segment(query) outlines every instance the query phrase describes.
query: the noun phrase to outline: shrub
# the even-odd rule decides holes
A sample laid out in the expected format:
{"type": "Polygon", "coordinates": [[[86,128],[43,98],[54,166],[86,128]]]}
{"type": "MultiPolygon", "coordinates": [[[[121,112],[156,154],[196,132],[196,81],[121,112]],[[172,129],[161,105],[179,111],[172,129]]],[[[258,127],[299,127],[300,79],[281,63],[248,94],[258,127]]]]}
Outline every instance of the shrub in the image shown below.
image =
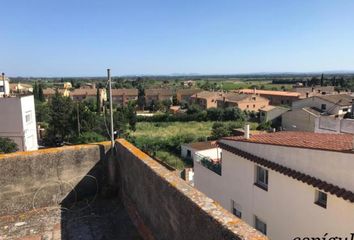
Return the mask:
{"type": "Polygon", "coordinates": [[[12,140],[8,138],[6,138],[0,137],[0,153],[9,153],[18,151],[18,147],[16,143],[12,140]]]}

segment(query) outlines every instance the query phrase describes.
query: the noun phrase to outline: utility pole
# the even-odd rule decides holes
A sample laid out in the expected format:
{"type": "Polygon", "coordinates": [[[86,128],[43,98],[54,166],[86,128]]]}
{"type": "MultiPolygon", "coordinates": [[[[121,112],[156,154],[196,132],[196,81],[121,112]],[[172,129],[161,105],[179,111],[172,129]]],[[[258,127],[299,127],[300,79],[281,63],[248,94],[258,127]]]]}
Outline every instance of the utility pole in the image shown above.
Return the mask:
{"type": "Polygon", "coordinates": [[[113,119],[113,115],[112,98],[112,89],[111,78],[110,69],[107,69],[108,80],[109,84],[109,94],[110,110],[110,115],[111,131],[111,147],[113,151],[114,145],[114,134],[113,119]]]}
{"type": "Polygon", "coordinates": [[[3,97],[7,96],[6,95],[6,91],[5,80],[5,74],[6,73],[2,72],[2,76],[3,86],[3,93],[4,91],[3,97]]]}

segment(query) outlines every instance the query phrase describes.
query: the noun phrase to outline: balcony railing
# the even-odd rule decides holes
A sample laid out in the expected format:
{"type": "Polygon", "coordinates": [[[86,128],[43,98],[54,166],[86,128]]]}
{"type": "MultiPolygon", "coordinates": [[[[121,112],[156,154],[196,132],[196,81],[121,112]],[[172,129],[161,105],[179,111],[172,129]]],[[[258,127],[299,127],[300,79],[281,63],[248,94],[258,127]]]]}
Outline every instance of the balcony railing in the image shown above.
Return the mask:
{"type": "Polygon", "coordinates": [[[215,161],[209,157],[201,155],[201,154],[196,153],[195,156],[195,160],[203,166],[217,174],[221,176],[221,170],[222,166],[220,161],[215,161]]]}

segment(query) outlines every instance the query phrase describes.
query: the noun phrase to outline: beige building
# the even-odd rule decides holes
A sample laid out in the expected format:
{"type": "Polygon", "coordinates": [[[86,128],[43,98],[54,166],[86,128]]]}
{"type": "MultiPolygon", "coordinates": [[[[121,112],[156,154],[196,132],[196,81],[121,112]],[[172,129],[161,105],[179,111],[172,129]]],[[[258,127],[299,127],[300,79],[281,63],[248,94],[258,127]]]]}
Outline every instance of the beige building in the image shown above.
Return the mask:
{"type": "Polygon", "coordinates": [[[199,105],[202,109],[215,108],[217,107],[217,101],[218,99],[223,97],[224,95],[224,93],[222,92],[218,92],[202,91],[191,96],[190,100],[191,102],[199,105]]]}
{"type": "Polygon", "coordinates": [[[74,89],[74,90],[70,92],[70,97],[75,101],[80,101],[92,99],[96,100],[97,98],[97,91],[98,91],[100,103],[100,106],[102,106],[104,101],[107,101],[107,98],[106,89],[102,88],[100,89],[92,88],[86,88],[82,89],[81,88],[77,89],[74,89]]]}
{"type": "Polygon", "coordinates": [[[173,90],[169,89],[145,89],[145,106],[150,106],[152,102],[162,101],[166,100],[170,100],[172,103],[172,99],[174,94],[173,90]]]}
{"type": "Polygon", "coordinates": [[[17,83],[10,83],[10,89],[12,93],[26,93],[33,92],[33,86],[31,84],[17,83]]]}
{"type": "Polygon", "coordinates": [[[49,101],[51,97],[55,95],[56,91],[60,92],[58,93],[66,97],[69,97],[70,95],[70,91],[67,89],[59,89],[49,88],[45,88],[47,89],[43,89],[43,93],[44,97],[46,100],[47,101],[49,101]]]}
{"type": "Polygon", "coordinates": [[[128,102],[138,100],[138,89],[112,89],[112,102],[118,106],[126,106],[128,102]]]}
{"type": "Polygon", "coordinates": [[[295,101],[299,100],[301,94],[296,92],[278,91],[268,90],[248,89],[240,89],[242,90],[238,90],[235,92],[246,94],[256,94],[260,96],[268,99],[270,105],[290,105],[295,101]]]}
{"type": "Polygon", "coordinates": [[[179,103],[183,101],[187,102],[191,102],[190,101],[191,96],[198,93],[202,91],[203,90],[197,89],[180,89],[176,90],[176,96],[177,100],[179,103]]]}
{"type": "Polygon", "coordinates": [[[245,110],[258,112],[258,110],[265,107],[269,105],[269,100],[265,98],[255,94],[244,94],[228,93],[217,99],[217,106],[218,108],[231,107],[236,107],[242,110],[245,110]]]}
{"type": "Polygon", "coordinates": [[[221,175],[217,174],[198,161],[194,161],[194,179],[195,187],[219,203],[220,205],[268,236],[273,240],[295,239],[307,237],[313,239],[320,239],[327,233],[328,237],[350,237],[353,231],[354,217],[354,167],[353,136],[342,134],[327,134],[296,132],[278,132],[274,133],[255,135],[247,138],[243,136],[226,138],[219,141],[219,145],[222,149],[221,170],[221,175]]]}

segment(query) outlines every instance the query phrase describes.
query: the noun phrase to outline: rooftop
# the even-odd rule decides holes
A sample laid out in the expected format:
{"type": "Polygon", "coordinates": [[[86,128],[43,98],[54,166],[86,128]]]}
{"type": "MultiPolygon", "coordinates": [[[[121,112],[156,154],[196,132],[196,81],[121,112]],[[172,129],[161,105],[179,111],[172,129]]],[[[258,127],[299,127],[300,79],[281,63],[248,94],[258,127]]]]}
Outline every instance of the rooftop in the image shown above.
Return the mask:
{"type": "Polygon", "coordinates": [[[124,95],[122,94],[126,95],[130,95],[137,96],[138,94],[138,89],[133,88],[131,89],[123,88],[121,89],[112,89],[112,96],[115,96],[124,95]]]}
{"type": "Polygon", "coordinates": [[[174,94],[172,89],[166,89],[160,88],[162,89],[145,89],[145,94],[146,96],[151,95],[165,95],[169,96],[174,94]]]}
{"type": "Polygon", "coordinates": [[[261,144],[265,144],[282,146],[303,148],[323,150],[343,152],[354,153],[353,148],[353,136],[348,134],[330,134],[324,133],[302,132],[285,131],[283,132],[268,133],[266,134],[252,135],[249,139],[245,139],[243,136],[231,137],[227,137],[223,139],[229,140],[261,144]]]}
{"type": "Polygon", "coordinates": [[[215,92],[207,91],[204,91],[197,93],[193,95],[192,96],[192,97],[197,98],[217,98],[223,96],[224,93],[222,92],[215,92]]]}
{"type": "Polygon", "coordinates": [[[185,145],[193,149],[201,151],[199,150],[205,150],[214,148],[218,148],[217,147],[216,141],[207,141],[203,142],[196,142],[185,145]]]}
{"type": "Polygon", "coordinates": [[[296,92],[278,91],[269,90],[265,90],[243,89],[239,89],[241,90],[237,90],[237,92],[249,94],[254,94],[252,93],[268,95],[279,96],[297,97],[298,97],[302,94],[296,92]]]}
{"type": "Polygon", "coordinates": [[[350,106],[352,103],[352,99],[354,98],[347,94],[335,94],[331,95],[326,95],[314,96],[315,99],[316,97],[327,101],[331,103],[333,103],[340,106],[350,106]]]}

